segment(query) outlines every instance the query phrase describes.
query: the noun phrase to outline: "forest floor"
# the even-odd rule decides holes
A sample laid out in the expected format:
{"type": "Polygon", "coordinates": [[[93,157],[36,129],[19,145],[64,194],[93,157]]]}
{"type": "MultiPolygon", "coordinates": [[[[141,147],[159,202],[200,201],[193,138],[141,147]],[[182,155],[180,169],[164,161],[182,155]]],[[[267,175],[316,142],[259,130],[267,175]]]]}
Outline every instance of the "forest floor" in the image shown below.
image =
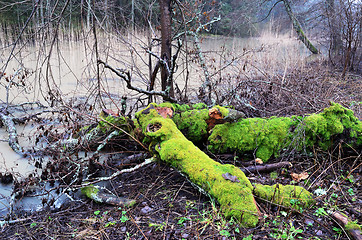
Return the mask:
{"type": "MultiPolygon", "coordinates": [[[[329,214],[334,211],[342,212],[357,223],[362,225],[362,162],[360,149],[342,149],[338,145],[326,152],[315,149],[313,153],[307,154],[283,155],[279,158],[271,159],[268,163],[288,161],[293,165],[289,168],[278,169],[273,172],[246,174],[252,183],[273,184],[296,184],[304,187],[313,193],[316,199],[316,206],[297,212],[285,209],[258,200],[258,205],[263,216],[256,228],[244,228],[233,219],[225,219],[218,207],[218,203],[198,191],[182,176],[176,171],[162,163],[154,163],[130,173],[125,173],[107,183],[107,188],[114,194],[138,200],[134,207],[124,208],[97,203],[84,197],[69,201],[57,210],[47,208],[37,212],[17,212],[16,217],[19,222],[0,226],[0,239],[160,239],[306,239],[351,239],[343,228],[329,214]],[[308,172],[307,179],[299,181],[292,178],[291,173],[303,173],[308,172]]],[[[325,85],[324,92],[332,85],[336,88],[333,100],[353,109],[358,118],[362,120],[362,77],[353,76],[342,82],[331,78],[330,85],[325,85]]],[[[311,95],[310,100],[315,107],[321,109],[326,106],[328,99],[316,99],[311,95]],[[318,102],[322,103],[319,105],[313,104],[318,102]]],[[[239,161],[221,156],[211,155],[214,159],[223,163],[230,163],[241,166],[239,161]]],[[[301,113],[290,108],[279,114],[291,115],[301,113]]],[[[270,109],[281,109],[276,100],[268,105],[270,109]]],[[[305,81],[297,84],[307,84],[308,77],[303,76],[297,79],[305,81]]],[[[310,112],[309,108],[303,112],[310,112]]]]}

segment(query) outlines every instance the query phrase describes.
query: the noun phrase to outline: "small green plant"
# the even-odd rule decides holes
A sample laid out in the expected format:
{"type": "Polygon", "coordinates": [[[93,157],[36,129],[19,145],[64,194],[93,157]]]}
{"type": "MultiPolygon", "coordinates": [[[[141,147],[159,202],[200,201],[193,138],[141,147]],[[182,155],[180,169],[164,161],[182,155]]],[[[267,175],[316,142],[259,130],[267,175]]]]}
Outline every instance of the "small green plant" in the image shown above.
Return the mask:
{"type": "Polygon", "coordinates": [[[34,228],[37,224],[38,223],[34,222],[30,224],[30,228],[34,228]]]}
{"type": "Polygon", "coordinates": [[[347,178],[347,179],[350,183],[354,183],[355,181],[355,180],[354,176],[350,174],[347,178]]]}
{"type": "Polygon", "coordinates": [[[182,226],[183,226],[184,222],[189,221],[187,220],[191,220],[189,218],[185,217],[180,217],[177,223],[178,224],[182,226]]]}
{"type": "Polygon", "coordinates": [[[225,230],[221,230],[220,233],[219,231],[220,235],[227,237],[230,237],[231,235],[229,231],[224,229],[225,230]]]}
{"type": "Polygon", "coordinates": [[[334,193],[331,195],[331,197],[336,198],[338,198],[338,194],[334,193]]]}
{"type": "Polygon", "coordinates": [[[351,188],[350,188],[346,191],[348,192],[350,196],[354,196],[355,194],[353,189],[351,188]]]}
{"type": "Polygon", "coordinates": [[[253,234],[252,234],[248,235],[248,236],[243,238],[242,240],[252,240],[253,234]]]}
{"type": "Polygon", "coordinates": [[[332,228],[334,232],[335,231],[338,235],[342,234],[342,229],[337,227],[334,227],[332,228]]]}
{"type": "Polygon", "coordinates": [[[149,227],[155,227],[155,230],[158,231],[163,231],[163,229],[166,225],[166,223],[164,222],[160,223],[149,223],[149,227]]]}
{"type": "Polygon", "coordinates": [[[291,240],[299,239],[303,239],[302,237],[296,236],[299,234],[303,232],[303,230],[301,229],[295,228],[292,223],[291,221],[289,225],[285,224],[285,227],[281,229],[277,228],[273,229],[275,232],[270,234],[270,236],[276,239],[291,240]]]}
{"type": "Polygon", "coordinates": [[[116,224],[116,221],[110,221],[106,223],[104,227],[106,228],[110,226],[112,226],[116,224]]]}
{"type": "Polygon", "coordinates": [[[75,229],[73,230],[74,234],[73,232],[72,235],[73,238],[76,237],[76,233],[75,232],[79,231],[77,230],[79,229],[75,229]]]}
{"type": "Polygon", "coordinates": [[[274,180],[278,178],[278,173],[274,171],[275,172],[271,172],[270,174],[270,178],[274,180]]]}
{"type": "Polygon", "coordinates": [[[196,207],[194,202],[189,200],[186,200],[186,204],[185,208],[187,209],[191,209],[189,208],[193,209],[197,209],[197,207],[196,207]]]}
{"type": "Polygon", "coordinates": [[[94,215],[97,216],[100,214],[100,210],[96,210],[98,211],[94,211],[94,215]]]}
{"type": "Polygon", "coordinates": [[[324,208],[319,208],[315,211],[314,215],[318,217],[323,216],[324,216],[328,215],[324,208]]]}
{"type": "Polygon", "coordinates": [[[292,207],[293,208],[297,210],[302,211],[303,209],[300,205],[301,201],[300,203],[300,200],[296,199],[292,199],[291,198],[290,203],[292,207]]]}
{"type": "Polygon", "coordinates": [[[350,103],[350,107],[352,107],[356,105],[361,105],[362,103],[362,102],[351,101],[350,103]]]}
{"type": "Polygon", "coordinates": [[[122,215],[120,219],[121,222],[124,223],[128,221],[129,219],[126,215],[127,212],[126,211],[122,211],[122,215]]]}

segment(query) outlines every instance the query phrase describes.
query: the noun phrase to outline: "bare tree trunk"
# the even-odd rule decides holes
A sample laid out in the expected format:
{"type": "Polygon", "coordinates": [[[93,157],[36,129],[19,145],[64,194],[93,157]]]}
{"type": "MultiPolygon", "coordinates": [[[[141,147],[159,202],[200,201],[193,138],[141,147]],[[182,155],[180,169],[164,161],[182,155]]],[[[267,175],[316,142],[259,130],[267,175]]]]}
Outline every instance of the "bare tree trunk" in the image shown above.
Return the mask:
{"type": "Polygon", "coordinates": [[[88,31],[90,29],[91,13],[91,0],[87,0],[87,27],[88,31]]]}
{"type": "Polygon", "coordinates": [[[173,80],[168,78],[170,78],[171,52],[171,40],[172,42],[171,35],[172,30],[171,23],[171,0],[159,0],[160,9],[161,15],[161,33],[162,37],[161,46],[161,59],[164,61],[161,67],[161,80],[162,90],[168,92],[171,97],[174,97],[173,80]]]}
{"type": "Polygon", "coordinates": [[[327,15],[329,26],[330,38],[329,57],[332,58],[340,54],[340,51],[342,47],[342,41],[339,24],[337,22],[337,18],[335,8],[335,1],[333,0],[326,0],[327,10],[327,15]]]}
{"type": "Polygon", "coordinates": [[[135,29],[134,17],[135,9],[135,3],[134,1],[136,0],[132,0],[131,7],[131,18],[132,30],[134,33],[135,29]]]}
{"type": "Polygon", "coordinates": [[[287,13],[292,22],[294,30],[295,30],[298,36],[298,37],[304,44],[308,49],[310,51],[314,54],[318,54],[319,52],[317,48],[310,42],[304,33],[304,32],[299,22],[296,18],[290,6],[290,1],[288,0],[282,0],[283,2],[287,13]]]}

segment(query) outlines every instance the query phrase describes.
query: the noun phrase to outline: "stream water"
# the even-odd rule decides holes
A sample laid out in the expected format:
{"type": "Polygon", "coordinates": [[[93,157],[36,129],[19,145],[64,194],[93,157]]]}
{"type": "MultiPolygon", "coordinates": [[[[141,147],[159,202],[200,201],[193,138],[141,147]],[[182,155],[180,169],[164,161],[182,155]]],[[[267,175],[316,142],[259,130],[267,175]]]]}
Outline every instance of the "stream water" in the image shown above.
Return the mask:
{"type": "MultiPolygon", "coordinates": [[[[28,102],[38,101],[47,104],[42,96],[50,90],[58,93],[66,101],[77,99],[84,99],[89,95],[93,94],[98,85],[96,78],[95,54],[91,39],[78,42],[59,42],[51,49],[49,44],[38,44],[31,46],[18,46],[9,59],[11,48],[4,46],[0,52],[0,62],[1,72],[5,72],[14,84],[10,84],[2,80],[0,84],[0,107],[28,102]],[[23,87],[21,80],[24,74],[26,81],[23,87]],[[52,55],[48,54],[52,50],[52,55]]],[[[259,67],[267,67],[269,72],[277,72],[297,64],[304,64],[304,58],[309,55],[301,43],[289,37],[276,37],[271,35],[258,38],[243,39],[235,38],[213,37],[205,37],[202,41],[201,48],[206,58],[208,68],[212,71],[230,63],[228,68],[224,69],[220,74],[237,73],[247,61],[259,67]]],[[[147,66],[148,60],[148,55],[141,46],[145,38],[128,38],[126,42],[104,37],[98,46],[100,58],[116,68],[128,69],[132,71],[133,84],[140,87],[144,87],[148,80],[149,70],[147,66]],[[133,43],[131,47],[129,43],[133,43]]],[[[12,151],[7,142],[7,133],[4,128],[0,128],[0,173],[4,174],[10,172],[19,179],[35,173],[40,170],[34,167],[34,162],[27,158],[23,158],[12,151]]],[[[114,108],[114,104],[119,104],[123,95],[138,97],[126,88],[125,83],[113,74],[106,70],[101,70],[101,91],[109,107],[114,108]]],[[[188,86],[192,88],[200,85],[205,76],[194,56],[189,56],[189,81],[188,86]]],[[[0,184],[0,216],[4,216],[9,210],[13,184],[0,184]]],[[[18,126],[18,133],[20,137],[20,144],[24,146],[31,146],[34,141],[33,137],[36,126],[29,124],[18,126]]],[[[17,206],[25,210],[36,210],[42,208],[41,197],[26,197],[17,202],[17,206]]],[[[183,89],[185,83],[184,79],[186,75],[185,66],[181,61],[175,75],[179,88],[183,89]]],[[[57,201],[55,205],[59,206],[66,197],[62,195],[57,201]]],[[[22,115],[26,112],[18,112],[15,114],[22,115]]],[[[190,47],[193,42],[189,42],[190,47]]],[[[158,51],[155,46],[154,51],[158,51]]]]}

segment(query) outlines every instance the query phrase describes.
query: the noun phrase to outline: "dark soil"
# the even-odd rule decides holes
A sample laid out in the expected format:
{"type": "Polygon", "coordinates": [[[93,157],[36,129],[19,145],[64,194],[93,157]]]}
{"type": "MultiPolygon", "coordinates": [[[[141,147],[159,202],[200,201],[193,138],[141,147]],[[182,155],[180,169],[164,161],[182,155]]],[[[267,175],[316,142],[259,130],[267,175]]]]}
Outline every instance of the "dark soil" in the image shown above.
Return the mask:
{"type": "MultiPolygon", "coordinates": [[[[259,225],[253,229],[246,229],[239,225],[236,221],[224,218],[213,200],[197,191],[186,179],[177,172],[162,164],[154,163],[135,172],[124,174],[120,177],[109,182],[108,188],[112,193],[137,200],[137,204],[129,209],[106,205],[98,204],[89,199],[83,198],[68,203],[56,210],[44,210],[40,212],[18,214],[19,223],[6,225],[1,228],[1,239],[172,239],[242,239],[248,236],[253,236],[248,239],[274,239],[271,234],[280,239],[349,239],[340,226],[329,216],[328,211],[342,211],[354,220],[362,221],[362,171],[361,158],[348,151],[347,157],[341,156],[337,154],[319,153],[311,157],[297,157],[290,159],[293,166],[289,169],[280,169],[273,173],[250,174],[249,178],[253,183],[273,184],[278,183],[289,184],[293,183],[289,173],[307,171],[311,174],[307,181],[297,183],[313,192],[317,189],[324,189],[328,191],[326,195],[317,196],[317,206],[298,212],[293,212],[289,209],[283,209],[258,200],[259,207],[264,216],[259,225]],[[283,234],[289,234],[289,238],[282,238],[283,234]]],[[[275,158],[273,162],[281,161],[275,158]]]]}

